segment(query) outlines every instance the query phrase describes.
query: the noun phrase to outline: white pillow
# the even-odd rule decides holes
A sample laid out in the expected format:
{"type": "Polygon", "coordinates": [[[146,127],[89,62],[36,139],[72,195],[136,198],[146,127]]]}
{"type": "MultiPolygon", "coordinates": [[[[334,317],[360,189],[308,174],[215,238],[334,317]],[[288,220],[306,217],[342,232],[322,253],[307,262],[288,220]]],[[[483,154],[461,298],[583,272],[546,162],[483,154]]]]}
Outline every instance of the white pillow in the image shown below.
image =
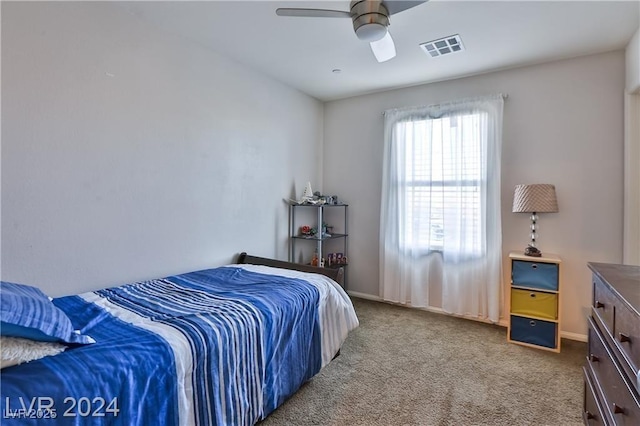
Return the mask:
{"type": "Polygon", "coordinates": [[[60,353],[67,349],[65,345],[55,342],[43,342],[20,338],[1,336],[0,339],[1,364],[0,368],[3,368],[42,358],[46,356],[55,355],[60,353]]]}

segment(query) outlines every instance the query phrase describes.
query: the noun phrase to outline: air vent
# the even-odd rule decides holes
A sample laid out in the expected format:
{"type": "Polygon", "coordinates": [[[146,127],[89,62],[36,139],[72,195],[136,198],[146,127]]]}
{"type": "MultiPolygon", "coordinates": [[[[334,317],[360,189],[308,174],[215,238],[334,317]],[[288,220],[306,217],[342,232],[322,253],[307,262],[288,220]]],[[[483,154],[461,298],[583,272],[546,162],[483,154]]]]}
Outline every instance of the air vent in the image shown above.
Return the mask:
{"type": "Polygon", "coordinates": [[[464,47],[458,34],[454,35],[431,41],[420,44],[420,46],[429,56],[434,57],[438,57],[449,54],[459,52],[464,50],[464,47]]]}

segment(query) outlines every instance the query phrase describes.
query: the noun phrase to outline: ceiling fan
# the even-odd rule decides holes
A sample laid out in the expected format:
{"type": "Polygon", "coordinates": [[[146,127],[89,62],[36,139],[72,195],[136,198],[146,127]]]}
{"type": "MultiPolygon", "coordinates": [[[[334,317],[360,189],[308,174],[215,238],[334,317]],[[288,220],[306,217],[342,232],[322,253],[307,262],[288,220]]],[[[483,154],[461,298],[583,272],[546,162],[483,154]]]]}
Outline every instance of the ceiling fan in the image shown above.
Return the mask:
{"type": "Polygon", "coordinates": [[[350,11],[346,11],[322,9],[290,8],[279,8],[275,11],[278,16],[305,17],[350,18],[353,24],[354,30],[358,39],[369,42],[374,55],[379,62],[384,62],[396,56],[395,46],[387,27],[390,25],[389,16],[418,5],[427,1],[408,0],[410,1],[396,0],[353,0],[350,4],[350,11]]]}

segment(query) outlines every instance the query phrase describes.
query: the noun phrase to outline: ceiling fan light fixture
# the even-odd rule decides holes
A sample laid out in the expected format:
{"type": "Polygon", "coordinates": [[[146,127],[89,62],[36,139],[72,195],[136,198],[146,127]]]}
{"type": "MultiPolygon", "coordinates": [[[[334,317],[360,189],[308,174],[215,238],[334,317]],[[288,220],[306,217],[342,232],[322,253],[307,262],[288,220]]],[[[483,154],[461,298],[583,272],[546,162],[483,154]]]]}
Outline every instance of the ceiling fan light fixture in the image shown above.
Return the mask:
{"type": "Polygon", "coordinates": [[[375,23],[370,23],[364,24],[355,29],[356,34],[358,38],[363,41],[372,42],[378,41],[385,37],[387,33],[387,27],[382,24],[373,22],[375,23]]]}
{"type": "Polygon", "coordinates": [[[404,11],[427,1],[428,0],[351,0],[349,11],[322,9],[296,8],[277,8],[275,13],[279,16],[304,17],[345,18],[351,18],[354,31],[359,40],[369,42],[372,50],[378,62],[383,62],[395,57],[396,53],[394,44],[388,29],[390,15],[404,11]]]}
{"type": "Polygon", "coordinates": [[[354,30],[358,39],[368,42],[374,42],[382,39],[387,33],[387,28],[389,24],[389,14],[385,5],[380,0],[371,0],[367,1],[352,1],[350,9],[354,30]]]}

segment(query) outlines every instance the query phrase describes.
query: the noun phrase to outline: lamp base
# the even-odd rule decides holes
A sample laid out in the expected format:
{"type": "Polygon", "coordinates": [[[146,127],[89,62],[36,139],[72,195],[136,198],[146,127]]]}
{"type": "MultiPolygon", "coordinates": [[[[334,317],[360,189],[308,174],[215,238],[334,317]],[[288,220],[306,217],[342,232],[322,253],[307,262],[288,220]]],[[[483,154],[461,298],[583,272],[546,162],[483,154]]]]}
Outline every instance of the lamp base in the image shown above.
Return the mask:
{"type": "Polygon", "coordinates": [[[525,248],[524,255],[534,257],[541,257],[542,254],[540,250],[533,246],[529,245],[526,249],[525,248]]]}

